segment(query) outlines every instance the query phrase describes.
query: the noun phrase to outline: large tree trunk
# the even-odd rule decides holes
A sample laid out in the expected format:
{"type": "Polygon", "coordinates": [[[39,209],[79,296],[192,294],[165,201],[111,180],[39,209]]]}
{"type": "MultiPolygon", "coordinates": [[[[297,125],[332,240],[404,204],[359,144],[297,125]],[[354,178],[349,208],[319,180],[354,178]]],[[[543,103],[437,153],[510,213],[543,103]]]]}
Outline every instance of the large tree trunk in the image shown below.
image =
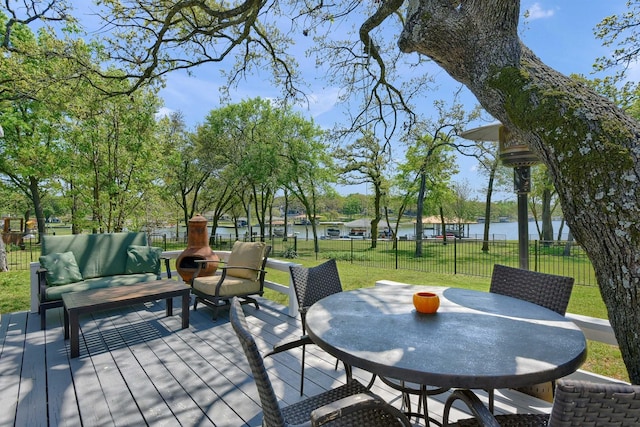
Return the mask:
{"type": "Polygon", "coordinates": [[[489,237],[491,218],[491,204],[493,188],[493,185],[498,164],[497,162],[494,162],[489,172],[489,178],[486,195],[485,206],[485,219],[483,231],[483,237],[482,252],[489,252],[489,237]]]}
{"type": "Polygon", "coordinates": [[[423,241],[423,222],[422,224],[424,206],[424,202],[426,190],[426,177],[425,173],[421,169],[420,178],[420,184],[417,201],[416,228],[416,238],[415,257],[418,258],[422,257],[423,241]]]}
{"type": "Polygon", "coordinates": [[[542,63],[518,38],[517,30],[520,2],[515,0],[473,0],[456,2],[437,0],[410,0],[405,27],[399,43],[403,52],[418,52],[428,56],[443,67],[453,77],[467,86],[475,95],[484,108],[509,129],[518,140],[526,142],[547,166],[559,196],[566,219],[575,238],[585,249],[594,266],[599,286],[631,380],[635,385],[640,383],[640,203],[637,188],[640,177],[639,123],[622,112],[611,102],[542,63]]]}
{"type": "Polygon", "coordinates": [[[8,264],[7,256],[6,247],[1,237],[0,239],[0,272],[5,272],[9,271],[8,264]]]}
{"type": "Polygon", "coordinates": [[[34,177],[30,175],[29,180],[29,186],[36,217],[38,234],[39,241],[45,233],[46,226],[45,222],[44,213],[40,191],[38,184],[39,181],[34,177]]]}
{"type": "Polygon", "coordinates": [[[551,206],[551,200],[552,196],[551,191],[548,187],[543,190],[542,201],[542,237],[543,245],[548,246],[552,245],[553,239],[553,228],[551,206]]]}

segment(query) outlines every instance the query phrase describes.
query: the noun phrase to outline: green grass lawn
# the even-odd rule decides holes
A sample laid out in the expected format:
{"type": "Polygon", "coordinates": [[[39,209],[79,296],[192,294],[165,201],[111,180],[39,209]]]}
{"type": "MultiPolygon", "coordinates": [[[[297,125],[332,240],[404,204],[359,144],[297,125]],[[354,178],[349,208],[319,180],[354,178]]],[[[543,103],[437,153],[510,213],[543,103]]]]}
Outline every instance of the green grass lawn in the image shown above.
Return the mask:
{"type": "MultiPolygon", "coordinates": [[[[419,285],[429,285],[459,287],[483,291],[489,291],[490,278],[458,274],[458,275],[431,273],[407,270],[391,270],[357,265],[342,261],[337,264],[344,289],[348,290],[372,286],[379,280],[390,280],[419,285]]],[[[30,300],[29,271],[11,271],[0,273],[0,313],[14,312],[29,310],[30,300]]],[[[588,341],[588,358],[582,369],[629,382],[628,375],[620,354],[618,347],[596,342],[588,341]]],[[[607,318],[605,306],[596,287],[575,285],[567,312],[594,317],[607,318]]],[[[288,273],[271,269],[267,276],[268,280],[284,284],[289,283],[288,273]]],[[[268,289],[264,294],[268,298],[286,305],[288,301],[287,296],[268,289]]],[[[295,262],[308,266],[316,265],[323,261],[296,259],[295,262]]]]}
{"type": "Polygon", "coordinates": [[[0,302],[0,313],[15,312],[29,310],[30,304],[30,294],[29,271],[12,271],[0,273],[0,302]]]}

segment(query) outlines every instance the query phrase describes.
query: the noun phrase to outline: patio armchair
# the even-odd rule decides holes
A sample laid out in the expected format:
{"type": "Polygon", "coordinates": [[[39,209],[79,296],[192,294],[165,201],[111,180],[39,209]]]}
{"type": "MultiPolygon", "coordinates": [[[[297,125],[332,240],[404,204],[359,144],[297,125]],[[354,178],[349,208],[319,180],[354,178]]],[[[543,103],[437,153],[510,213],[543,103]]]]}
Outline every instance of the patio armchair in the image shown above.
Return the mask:
{"type": "Polygon", "coordinates": [[[213,320],[217,320],[218,310],[221,306],[227,305],[232,297],[238,297],[242,299],[242,304],[253,303],[258,310],[260,305],[253,296],[257,295],[262,296],[264,291],[265,267],[271,247],[262,242],[245,242],[235,241],[228,259],[224,266],[219,267],[215,274],[210,276],[198,276],[206,262],[220,262],[216,260],[194,260],[198,267],[191,282],[192,292],[195,296],[193,310],[196,310],[199,302],[211,307],[214,311],[213,320]]]}
{"type": "MultiPolygon", "coordinates": [[[[302,347],[301,373],[300,384],[300,395],[303,396],[306,344],[314,344],[306,334],[306,314],[308,310],[314,303],[327,296],[343,291],[335,259],[331,259],[315,267],[308,268],[300,266],[291,266],[289,267],[301,319],[303,336],[298,339],[286,341],[275,345],[273,350],[266,355],[269,356],[295,348],[302,347]]],[[[350,371],[346,366],[348,375],[350,371]]]]}
{"type": "Polygon", "coordinates": [[[445,404],[443,418],[443,427],[451,426],[462,427],[488,426],[551,427],[569,426],[630,427],[640,425],[640,386],[612,383],[606,384],[562,379],[557,381],[557,385],[554,402],[550,414],[511,414],[494,416],[471,390],[456,390],[450,395],[445,404]],[[453,403],[458,400],[464,402],[470,409],[474,418],[459,420],[454,423],[449,423],[449,416],[453,403]]]}
{"type": "MultiPolygon", "coordinates": [[[[569,302],[575,278],[537,272],[496,264],[495,263],[490,286],[490,292],[508,296],[531,302],[549,309],[564,316],[569,302]]],[[[551,401],[555,387],[554,381],[549,383],[537,384],[518,388],[517,390],[530,395],[551,401]]],[[[489,391],[490,395],[491,409],[493,405],[493,391],[489,391]]]]}
{"type": "Polygon", "coordinates": [[[397,409],[370,392],[361,384],[355,380],[351,380],[343,385],[285,407],[280,407],[263,360],[259,352],[253,336],[249,330],[243,310],[239,300],[234,297],[231,302],[230,313],[230,321],[248,360],[258,391],[263,412],[263,426],[269,427],[304,426],[350,426],[389,427],[394,425],[403,426],[411,426],[409,420],[397,409]]]}

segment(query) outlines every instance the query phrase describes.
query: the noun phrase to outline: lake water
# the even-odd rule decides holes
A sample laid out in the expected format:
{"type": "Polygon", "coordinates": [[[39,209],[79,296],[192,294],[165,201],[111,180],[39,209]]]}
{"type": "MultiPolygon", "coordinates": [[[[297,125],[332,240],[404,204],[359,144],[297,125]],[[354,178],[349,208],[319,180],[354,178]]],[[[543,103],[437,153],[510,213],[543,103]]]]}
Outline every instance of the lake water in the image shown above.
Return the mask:
{"type": "MultiPolygon", "coordinates": [[[[489,233],[492,240],[518,240],[518,222],[497,222],[495,223],[490,223],[489,233]]],[[[484,232],[484,223],[464,225],[465,236],[477,239],[482,239],[484,232]]],[[[413,225],[409,226],[401,226],[398,232],[398,236],[406,236],[411,237],[415,236],[415,230],[413,225]]],[[[535,221],[528,221],[528,233],[531,240],[537,240],[539,239],[535,221]]],[[[561,221],[553,221],[554,240],[556,238],[561,226],[561,221]]],[[[569,229],[565,222],[562,231],[562,239],[566,239],[568,236],[569,229]]],[[[434,230],[430,229],[424,229],[424,235],[429,237],[435,234],[434,230]]]]}
{"type": "MultiPolygon", "coordinates": [[[[504,239],[509,240],[518,240],[518,223],[514,222],[498,223],[490,223],[490,234],[495,234],[497,239],[501,238],[497,236],[505,236],[504,239]]],[[[475,237],[482,238],[484,231],[484,224],[469,224],[469,233],[470,237],[475,237]]],[[[539,239],[539,235],[537,230],[535,221],[528,221],[528,232],[530,239],[535,240],[539,239]]],[[[554,238],[555,240],[562,224],[561,221],[552,221],[554,238]]],[[[562,229],[562,240],[567,240],[569,229],[567,224],[565,223],[562,229]]],[[[540,222],[540,228],[542,225],[540,222]]]]}
{"type": "MultiPolygon", "coordinates": [[[[518,226],[517,222],[496,223],[490,223],[490,239],[495,240],[518,240],[518,226]]],[[[484,224],[478,223],[465,226],[465,235],[472,238],[482,239],[484,231],[484,224]]],[[[312,231],[310,226],[304,226],[294,225],[293,232],[300,238],[312,239],[312,231]]],[[[411,239],[416,235],[413,223],[399,226],[398,236],[406,236],[411,239]]],[[[235,231],[233,227],[217,227],[216,234],[223,236],[231,236],[235,237],[235,231]]],[[[535,221],[530,221],[528,224],[528,233],[531,240],[537,240],[538,236],[535,221]]],[[[176,228],[157,229],[154,233],[164,234],[173,239],[176,235],[176,228]]],[[[318,232],[319,236],[327,236],[327,228],[336,228],[336,226],[323,225],[318,225],[318,232]]],[[[556,238],[561,225],[561,221],[553,221],[554,240],[556,238]]],[[[569,228],[565,223],[562,232],[562,240],[567,239],[569,228]]],[[[240,236],[244,236],[248,231],[246,227],[239,227],[240,236]]],[[[429,229],[425,229],[424,234],[428,237],[434,234],[434,230],[429,229]]],[[[184,237],[185,227],[180,227],[180,237],[184,237]]],[[[344,235],[348,234],[349,229],[342,227],[341,231],[344,235]]],[[[254,233],[259,228],[254,227],[254,233]]],[[[289,227],[289,233],[291,234],[291,227],[289,227]]]]}

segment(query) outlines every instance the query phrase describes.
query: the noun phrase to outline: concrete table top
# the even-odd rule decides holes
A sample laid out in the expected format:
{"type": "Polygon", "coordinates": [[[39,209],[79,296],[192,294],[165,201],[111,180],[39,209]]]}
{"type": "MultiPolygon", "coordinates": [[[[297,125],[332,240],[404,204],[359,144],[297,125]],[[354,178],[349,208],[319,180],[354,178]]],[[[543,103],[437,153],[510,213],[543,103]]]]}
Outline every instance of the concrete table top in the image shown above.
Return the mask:
{"type": "Polygon", "coordinates": [[[553,311],[531,303],[502,295],[456,288],[399,285],[367,288],[335,294],[323,299],[312,306],[306,316],[307,331],[311,339],[324,350],[351,365],[385,377],[416,383],[449,388],[490,389],[524,386],[554,380],[576,371],[586,359],[586,340],[581,330],[571,321],[553,311]],[[440,308],[436,314],[416,313],[411,296],[418,291],[436,292],[440,298],[440,308]]]}

